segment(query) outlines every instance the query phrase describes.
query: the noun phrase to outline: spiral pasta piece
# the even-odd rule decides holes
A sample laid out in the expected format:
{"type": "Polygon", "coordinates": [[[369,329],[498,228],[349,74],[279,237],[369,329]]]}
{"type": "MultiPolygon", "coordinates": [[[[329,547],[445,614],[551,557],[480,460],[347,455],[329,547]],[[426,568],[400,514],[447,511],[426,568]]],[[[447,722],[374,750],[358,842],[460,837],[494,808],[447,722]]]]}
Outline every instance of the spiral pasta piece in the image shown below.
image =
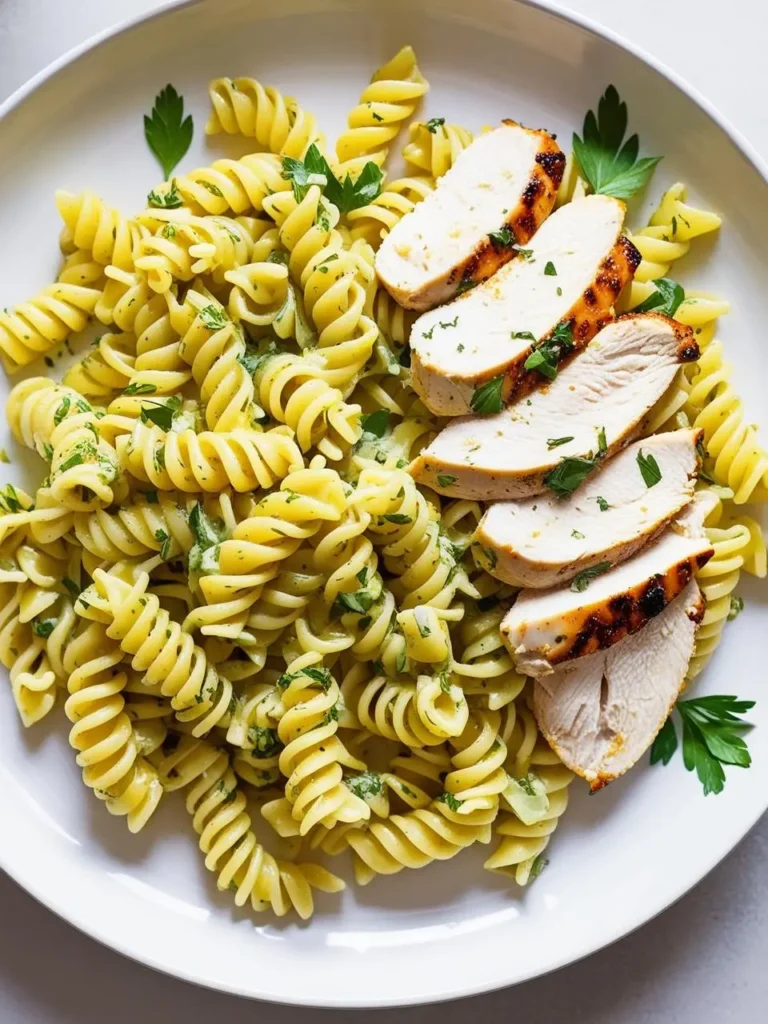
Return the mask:
{"type": "Polygon", "coordinates": [[[151,231],[140,241],[135,263],[136,268],[146,274],[151,289],[158,293],[167,293],[174,281],[192,281],[198,274],[211,273],[215,281],[223,282],[225,272],[249,262],[254,240],[258,235],[258,222],[242,217],[235,219],[218,216],[199,217],[184,209],[169,210],[151,209],[140,215],[139,223],[151,231]]]}
{"type": "Polygon", "coordinates": [[[211,296],[190,289],[183,304],[179,304],[173,296],[169,296],[169,308],[172,324],[181,336],[179,351],[181,357],[191,368],[193,377],[200,390],[200,397],[205,409],[206,422],[210,429],[224,431],[251,424],[254,412],[253,407],[254,385],[249,372],[242,360],[247,350],[241,328],[230,320],[223,306],[211,296]]]}
{"type": "Polygon", "coordinates": [[[33,626],[29,621],[22,623],[20,613],[21,589],[18,583],[3,581],[0,585],[0,661],[9,672],[10,681],[14,702],[22,724],[27,728],[42,720],[53,708],[56,702],[57,678],[47,656],[45,639],[35,633],[33,626]]]}
{"type": "Polygon", "coordinates": [[[509,876],[520,886],[525,886],[537,875],[544,865],[542,856],[568,803],[568,788],[575,777],[564,765],[550,761],[556,756],[547,748],[541,755],[544,763],[540,765],[535,754],[532,762],[547,798],[547,808],[543,815],[532,824],[525,824],[516,814],[503,812],[494,828],[494,833],[502,839],[496,849],[486,861],[484,865],[486,869],[509,876]]]}
{"type": "Polygon", "coordinates": [[[336,154],[342,165],[342,172],[360,167],[364,159],[371,160],[381,166],[386,158],[391,143],[397,135],[403,122],[411,118],[419,101],[428,89],[428,84],[419,70],[413,48],[405,45],[392,59],[375,72],[369,85],[363,90],[358,105],[349,113],[347,130],[340,136],[336,144],[336,154]]]}
{"type": "Polygon", "coordinates": [[[352,823],[367,819],[371,814],[368,805],[343,784],[342,766],[362,770],[365,766],[348,752],[338,737],[338,716],[337,705],[340,693],[338,685],[328,671],[302,665],[307,658],[288,666],[288,672],[278,681],[284,710],[277,727],[278,735],[284,747],[279,756],[280,771],[287,779],[285,794],[300,835],[305,835],[316,825],[330,826],[337,822],[352,823]],[[293,664],[302,666],[293,671],[293,664]]]}
{"type": "Polygon", "coordinates": [[[118,232],[124,219],[117,209],[108,205],[95,193],[87,191],[74,195],[64,190],[57,190],[55,194],[56,205],[64,224],[60,239],[61,249],[66,253],[79,250],[88,252],[96,262],[105,266],[112,263],[118,232]]]}
{"type": "Polygon", "coordinates": [[[692,426],[703,429],[705,446],[709,455],[704,464],[716,482],[733,490],[735,504],[741,504],[751,500],[766,500],[768,496],[768,454],[759,443],[756,428],[744,422],[743,404],[736,394],[730,379],[732,371],[731,365],[723,360],[722,343],[713,340],[702,353],[691,381],[686,404],[684,409],[692,426]]]}
{"type": "Polygon", "coordinates": [[[261,211],[264,198],[277,192],[290,190],[290,183],[282,175],[282,159],[270,153],[256,153],[247,155],[237,160],[225,159],[214,161],[211,165],[178,175],[155,190],[156,195],[164,196],[173,191],[192,213],[214,215],[238,215],[261,211]]]}
{"type": "Polygon", "coordinates": [[[207,431],[198,434],[192,429],[166,432],[155,426],[138,422],[129,435],[119,437],[116,442],[120,465],[135,478],[165,490],[175,489],[188,493],[216,493],[228,486],[241,493],[271,487],[303,464],[302,455],[288,428],[280,427],[261,433],[245,428],[219,432],[207,431]]]}
{"type": "Polygon", "coordinates": [[[731,503],[716,491],[705,491],[714,499],[712,508],[705,522],[706,532],[715,554],[696,574],[705,602],[704,616],[697,632],[693,657],[690,662],[687,675],[689,681],[695,679],[704,668],[722,639],[722,632],[732,612],[732,600],[743,570],[762,578],[766,576],[766,543],[759,524],[749,517],[734,517],[731,503]]]}
{"type": "Polygon", "coordinates": [[[200,848],[205,855],[206,869],[216,873],[218,890],[233,890],[235,905],[242,906],[249,902],[254,911],[272,910],[279,918],[294,909],[302,919],[308,919],[313,911],[313,888],[330,894],[344,890],[344,882],[317,864],[276,861],[256,839],[247,810],[247,801],[240,788],[226,752],[208,742],[183,736],[174,750],[158,762],[160,773],[169,791],[189,786],[186,803],[195,830],[200,837],[200,848]]]}
{"type": "Polygon", "coordinates": [[[369,204],[349,212],[346,217],[350,225],[352,238],[364,240],[376,248],[398,222],[435,189],[435,180],[428,176],[412,176],[395,180],[384,187],[380,194],[369,204]]]}
{"type": "Polygon", "coordinates": [[[131,584],[98,568],[94,574],[94,584],[79,598],[77,613],[91,615],[90,607],[105,615],[107,622],[107,636],[118,641],[122,650],[132,658],[132,667],[143,676],[144,682],[157,687],[162,696],[169,697],[177,717],[181,722],[193,722],[192,735],[203,736],[228,714],[232,693],[232,684],[209,664],[205,654],[160,605],[157,595],[148,592],[149,578],[145,572],[139,573],[137,581],[131,584]]]}
{"type": "Polygon", "coordinates": [[[68,673],[69,696],[64,710],[72,723],[69,742],[78,751],[77,762],[83,769],[83,781],[104,801],[110,813],[126,817],[130,832],[137,832],[147,823],[162,797],[162,788],[155,769],[138,754],[131,721],[125,710],[124,687],[127,680],[117,667],[122,659],[122,652],[110,639],[103,625],[93,621],[66,646],[64,666],[68,673]]]}
{"type": "Polygon", "coordinates": [[[63,383],[86,397],[104,398],[124,389],[132,379],[136,356],[136,340],[132,334],[116,334],[106,333],[94,341],[94,348],[64,375],[63,383]]]}
{"type": "Polygon", "coordinates": [[[166,560],[190,551],[195,539],[189,525],[189,513],[193,503],[182,494],[171,492],[160,492],[152,503],[147,500],[112,511],[102,509],[92,513],[74,513],[74,534],[83,548],[104,561],[114,563],[126,558],[137,558],[153,552],[161,553],[166,560]]]}
{"type": "Polygon", "coordinates": [[[23,380],[12,389],[7,406],[8,421],[17,440],[34,449],[44,458],[51,462],[50,492],[54,501],[67,510],[87,510],[111,504],[125,495],[127,488],[120,476],[116,452],[112,446],[99,435],[98,419],[89,403],[74,390],[45,378],[36,377],[23,380]]]}
{"type": "Polygon", "coordinates": [[[253,78],[219,78],[210,82],[208,90],[212,111],[205,130],[208,135],[220,133],[237,134],[256,139],[258,143],[277,155],[303,159],[310,145],[316,145],[321,151],[325,151],[325,139],[318,129],[315,117],[301,107],[293,97],[287,97],[274,87],[265,87],[253,78]]]}
{"type": "Polygon", "coordinates": [[[259,404],[273,419],[290,427],[302,452],[314,447],[322,454],[333,461],[341,459],[345,453],[361,436],[360,407],[344,401],[341,391],[330,386],[323,378],[322,368],[305,358],[288,352],[266,358],[254,375],[259,404]]]}
{"type": "Polygon", "coordinates": [[[346,834],[346,841],[355,853],[355,874],[357,882],[362,885],[368,884],[375,875],[394,875],[405,868],[414,869],[423,867],[437,860],[450,859],[475,842],[488,843],[491,837],[491,825],[459,824],[448,819],[433,806],[393,815],[384,822],[372,822],[367,829],[353,829],[346,834]]]}
{"type": "Polygon", "coordinates": [[[409,165],[437,179],[450,170],[457,158],[473,141],[473,134],[462,126],[454,124],[446,124],[443,119],[436,118],[428,122],[414,122],[409,127],[410,141],[403,147],[403,157],[409,165]]]}
{"type": "Polygon", "coordinates": [[[454,546],[440,531],[438,511],[421,493],[410,475],[403,469],[390,469],[370,463],[361,471],[354,501],[374,517],[370,529],[378,544],[382,544],[385,566],[396,578],[392,583],[393,592],[403,608],[412,608],[418,605],[431,605],[437,608],[448,608],[458,589],[471,596],[479,596],[458,560],[454,546]]]}
{"type": "Polygon", "coordinates": [[[10,309],[0,309],[0,357],[8,374],[15,373],[86,327],[90,320],[101,294],[100,288],[65,282],[61,280],[44,288],[33,298],[10,309]]]}
{"type": "Polygon", "coordinates": [[[167,299],[161,295],[154,295],[139,311],[134,322],[136,342],[135,359],[128,384],[134,392],[160,395],[175,394],[192,378],[192,372],[182,357],[179,333],[174,329],[167,299]]]}
{"type": "Polygon", "coordinates": [[[335,521],[341,516],[345,503],[343,486],[337,472],[325,468],[321,464],[294,471],[284,479],[279,490],[265,495],[254,507],[249,517],[237,525],[229,538],[222,541],[215,549],[217,568],[200,578],[199,586],[207,606],[195,611],[187,620],[188,627],[199,627],[213,635],[236,637],[242,631],[248,611],[261,595],[264,585],[277,575],[283,562],[296,552],[303,542],[317,531],[323,521],[335,521]]]}
{"type": "Polygon", "coordinates": [[[349,249],[344,248],[342,237],[335,227],[339,219],[339,210],[324,198],[319,187],[313,184],[299,203],[293,193],[281,193],[265,201],[265,209],[278,224],[280,241],[289,252],[289,271],[302,287],[305,309],[318,331],[316,355],[323,380],[347,394],[369,359],[378,337],[376,323],[364,313],[368,300],[368,290],[374,283],[373,254],[357,244],[349,249]]]}
{"type": "Polygon", "coordinates": [[[133,332],[136,318],[153,293],[144,274],[137,271],[135,261],[140,253],[143,239],[149,235],[149,230],[133,219],[128,220],[122,219],[117,226],[111,261],[104,269],[106,279],[103,290],[96,304],[94,311],[98,320],[105,325],[115,324],[122,332],[133,332]]]}
{"type": "Polygon", "coordinates": [[[721,218],[712,212],[692,207],[686,203],[687,189],[682,183],[676,183],[665,192],[648,225],[636,233],[626,233],[641,254],[642,259],[636,271],[625,300],[626,308],[632,309],[647,299],[655,290],[654,281],[667,276],[672,265],[688,253],[691,240],[703,234],[718,230],[721,224],[721,218]]]}

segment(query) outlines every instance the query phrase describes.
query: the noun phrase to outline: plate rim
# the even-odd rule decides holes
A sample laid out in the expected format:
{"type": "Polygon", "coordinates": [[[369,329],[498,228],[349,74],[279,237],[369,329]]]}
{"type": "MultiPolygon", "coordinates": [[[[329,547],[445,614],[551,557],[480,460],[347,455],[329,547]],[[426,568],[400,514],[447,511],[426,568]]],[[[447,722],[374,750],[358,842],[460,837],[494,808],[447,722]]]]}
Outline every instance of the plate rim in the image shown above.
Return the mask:
{"type": "MultiPolygon", "coordinates": [[[[628,928],[625,923],[616,925],[597,946],[581,954],[566,953],[542,969],[533,968],[511,979],[501,977],[459,987],[439,995],[412,995],[389,998],[385,992],[380,995],[371,994],[364,1003],[357,1000],[304,997],[297,992],[265,996],[223,980],[201,979],[177,967],[169,966],[132,948],[118,936],[109,937],[100,926],[87,922],[78,913],[78,905],[66,909],[54,893],[44,892],[33,871],[26,878],[23,871],[9,867],[0,843],[0,867],[14,883],[67,924],[116,953],[160,973],[196,986],[270,1004],[319,1008],[346,1009],[390,1008],[441,1003],[504,989],[544,976],[595,954],[638,930],[674,905],[703,880],[741,843],[768,809],[767,791],[764,801],[754,805],[736,839],[725,849],[718,849],[708,858],[705,869],[661,906],[651,911],[642,909],[628,928]]],[[[659,74],[703,111],[726,136],[768,186],[768,162],[738,128],[696,87],[661,60],[620,33],[589,16],[563,7],[555,0],[501,0],[506,4],[536,9],[607,42],[638,59],[659,74]]],[[[90,36],[49,63],[11,93],[0,105],[0,124],[46,83],[86,54],[142,25],[164,17],[175,11],[202,5],[210,0],[166,0],[158,8],[122,19],[113,25],[90,36]]]]}

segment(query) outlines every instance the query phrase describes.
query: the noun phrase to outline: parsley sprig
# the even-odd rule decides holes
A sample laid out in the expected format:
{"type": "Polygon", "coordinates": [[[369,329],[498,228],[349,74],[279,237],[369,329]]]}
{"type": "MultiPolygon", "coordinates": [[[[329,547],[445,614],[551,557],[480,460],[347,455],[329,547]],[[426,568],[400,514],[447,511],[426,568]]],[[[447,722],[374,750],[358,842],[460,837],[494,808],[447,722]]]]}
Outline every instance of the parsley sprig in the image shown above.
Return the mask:
{"type": "Polygon", "coordinates": [[[613,85],[609,85],[599,102],[596,116],[592,110],[587,111],[583,128],[583,139],[573,133],[573,149],[583,174],[595,192],[621,199],[628,199],[646,184],[661,157],[647,157],[638,159],[639,139],[636,133],[624,141],[628,123],[627,108],[613,85]]]}
{"type": "Polygon", "coordinates": [[[193,136],[193,124],[191,114],[184,118],[184,100],[169,83],[158,93],[150,116],[144,116],[144,126],[146,141],[161,165],[166,180],[188,150],[193,136]]]}
{"type": "Polygon", "coordinates": [[[355,181],[349,173],[342,182],[336,177],[327,161],[314,144],[309,147],[303,161],[289,157],[283,158],[283,177],[291,182],[296,202],[302,202],[312,184],[318,185],[327,199],[343,213],[368,205],[380,194],[383,174],[380,168],[371,161],[367,162],[355,181]]]}
{"type": "MultiPolygon", "coordinates": [[[[743,701],[732,695],[715,695],[676,702],[676,709],[682,723],[682,749],[684,765],[688,771],[696,771],[705,795],[722,792],[725,782],[724,764],[748,768],[752,760],[746,744],[740,733],[751,725],[739,717],[754,707],[755,701],[743,701]]],[[[650,757],[651,764],[659,763],[668,764],[678,747],[678,736],[674,720],[670,715],[652,745],[650,757]]]]}

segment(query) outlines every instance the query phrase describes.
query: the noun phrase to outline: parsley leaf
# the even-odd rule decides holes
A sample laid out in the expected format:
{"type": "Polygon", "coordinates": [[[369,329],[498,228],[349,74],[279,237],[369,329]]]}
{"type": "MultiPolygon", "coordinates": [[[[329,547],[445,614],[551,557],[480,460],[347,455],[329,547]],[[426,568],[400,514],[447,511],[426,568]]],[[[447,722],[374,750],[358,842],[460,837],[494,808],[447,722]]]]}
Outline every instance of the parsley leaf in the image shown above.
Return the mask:
{"type": "MultiPolygon", "coordinates": [[[[746,743],[740,733],[751,724],[738,717],[755,706],[753,701],[742,701],[734,696],[716,695],[677,702],[675,709],[682,719],[683,761],[689,771],[695,770],[703,787],[704,795],[721,793],[725,782],[724,764],[748,768],[752,762],[746,743]]],[[[674,721],[670,716],[651,747],[651,764],[661,762],[666,765],[676,750],[678,742],[674,721]]]]}
{"type": "Polygon", "coordinates": [[[472,411],[484,415],[499,413],[503,408],[502,394],[504,379],[504,374],[487,381],[475,389],[470,404],[472,411]]]}
{"type": "Polygon", "coordinates": [[[142,405],[140,416],[142,423],[152,423],[167,433],[171,429],[174,416],[179,410],[181,406],[181,399],[177,396],[171,396],[164,402],[153,402],[142,405]]]}
{"type": "Polygon", "coordinates": [[[559,363],[565,355],[573,350],[572,326],[566,321],[562,321],[556,326],[551,335],[535,347],[524,363],[524,369],[529,370],[536,370],[550,380],[554,380],[557,375],[559,363]]]}
{"type": "Polygon", "coordinates": [[[546,443],[548,450],[552,450],[575,439],[573,436],[566,436],[564,437],[547,439],[546,443]]]}
{"type": "Polygon", "coordinates": [[[528,331],[520,331],[518,332],[511,332],[510,337],[514,340],[528,340],[535,343],[537,339],[533,333],[528,331]]]}
{"type": "Polygon", "coordinates": [[[283,178],[290,181],[296,201],[301,202],[305,197],[311,185],[318,185],[328,200],[338,207],[339,211],[343,213],[368,205],[380,195],[383,173],[380,168],[372,161],[367,162],[355,181],[348,173],[343,183],[337,178],[315,144],[311,144],[303,161],[288,157],[283,158],[283,178]]]}
{"type": "Polygon", "coordinates": [[[653,281],[657,289],[635,308],[632,312],[643,313],[655,310],[672,318],[685,298],[684,288],[678,283],[668,278],[660,278],[653,281]]]}
{"type": "Polygon", "coordinates": [[[57,408],[54,415],[54,424],[59,425],[67,415],[71,406],[71,399],[67,396],[65,396],[57,408]]]}
{"type": "Polygon", "coordinates": [[[548,261],[545,266],[544,271],[545,276],[557,276],[557,272],[554,264],[552,261],[548,261]]]}
{"type": "Polygon", "coordinates": [[[490,232],[488,236],[494,248],[507,248],[512,247],[515,243],[515,239],[509,227],[505,226],[497,231],[490,232]]]}
{"type": "Polygon", "coordinates": [[[544,477],[544,483],[560,497],[567,497],[575,491],[597,464],[598,460],[580,457],[566,457],[552,470],[544,477]]]}
{"type": "Polygon", "coordinates": [[[425,123],[425,126],[431,134],[435,134],[438,128],[445,124],[445,117],[436,117],[432,118],[425,123]]]}
{"type": "Polygon", "coordinates": [[[204,327],[210,331],[216,331],[225,327],[230,320],[224,308],[221,306],[210,304],[199,310],[198,318],[204,327]]]}
{"type": "Polygon", "coordinates": [[[595,500],[597,501],[600,511],[606,511],[612,507],[610,505],[604,497],[600,496],[596,496],[595,500]]]}
{"type": "Polygon", "coordinates": [[[170,551],[171,539],[169,535],[162,529],[155,530],[154,538],[161,543],[161,548],[160,553],[161,557],[164,561],[168,559],[170,551]]]}
{"type": "Polygon", "coordinates": [[[458,812],[463,802],[455,797],[452,793],[444,792],[437,798],[437,802],[446,804],[452,812],[458,812]]]}
{"type": "Polygon", "coordinates": [[[159,193],[153,190],[148,193],[147,202],[150,207],[165,209],[175,209],[183,206],[183,200],[177,188],[176,179],[172,179],[170,188],[167,192],[159,193]]]}
{"type": "Polygon", "coordinates": [[[651,454],[644,455],[642,449],[639,450],[636,460],[642,476],[647,488],[655,486],[662,478],[662,474],[655,457],[651,454]]]}
{"type": "Polygon", "coordinates": [[[274,728],[255,725],[249,727],[247,733],[248,742],[257,754],[265,758],[273,756],[278,753],[283,749],[283,744],[279,739],[277,731],[274,728]]]}
{"type": "Polygon", "coordinates": [[[363,416],[361,420],[361,424],[363,431],[372,435],[377,438],[382,438],[387,431],[389,423],[390,415],[389,410],[383,409],[379,409],[374,412],[363,416]]]}
{"type": "Polygon", "coordinates": [[[412,522],[411,516],[401,513],[391,513],[383,516],[384,520],[396,524],[408,524],[412,522]]]}
{"type": "Polygon", "coordinates": [[[372,594],[365,590],[361,589],[354,592],[341,593],[337,594],[332,606],[331,612],[333,617],[338,617],[348,612],[363,615],[369,610],[375,600],[372,594]]]}
{"type": "Polygon", "coordinates": [[[154,394],[157,390],[155,385],[147,383],[133,383],[123,390],[123,394],[128,396],[154,394]]]}
{"type": "Polygon", "coordinates": [[[619,94],[613,85],[609,85],[599,102],[597,116],[590,110],[585,117],[583,129],[583,141],[577,134],[573,135],[573,149],[583,174],[595,192],[627,200],[647,183],[660,157],[650,157],[638,159],[639,140],[636,134],[624,141],[628,121],[626,104],[620,100],[619,94]]]}
{"type": "Polygon", "coordinates": [[[438,475],[437,480],[438,486],[446,488],[450,486],[456,482],[457,477],[450,475],[438,475]]]}
{"type": "Polygon", "coordinates": [[[372,770],[367,770],[360,774],[345,778],[344,781],[347,787],[359,798],[365,800],[379,795],[382,791],[383,787],[383,783],[380,775],[372,770]]]}
{"type": "Polygon", "coordinates": [[[58,621],[55,617],[50,619],[33,620],[32,624],[33,634],[42,638],[48,638],[53,631],[58,621]]]}
{"type": "Polygon", "coordinates": [[[193,135],[193,124],[191,115],[184,118],[184,101],[171,84],[168,85],[158,93],[150,116],[144,116],[144,130],[147,143],[161,165],[166,178],[188,151],[193,135]]]}
{"type": "Polygon", "coordinates": [[[729,611],[727,617],[727,621],[733,621],[744,609],[745,604],[744,597],[732,595],[730,599],[729,611]]]}
{"type": "Polygon", "coordinates": [[[612,563],[608,561],[603,561],[580,572],[572,579],[570,589],[575,592],[580,593],[586,590],[593,579],[603,574],[611,568],[612,563]]]}

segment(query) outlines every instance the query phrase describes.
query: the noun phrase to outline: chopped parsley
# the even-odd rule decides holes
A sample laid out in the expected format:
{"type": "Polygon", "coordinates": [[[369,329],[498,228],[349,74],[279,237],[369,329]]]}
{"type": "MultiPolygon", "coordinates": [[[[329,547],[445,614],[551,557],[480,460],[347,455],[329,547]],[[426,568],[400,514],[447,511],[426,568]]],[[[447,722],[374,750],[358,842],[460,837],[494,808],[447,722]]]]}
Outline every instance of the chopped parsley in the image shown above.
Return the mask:
{"type": "Polygon", "coordinates": [[[575,592],[580,593],[585,591],[593,580],[607,571],[611,568],[612,563],[608,561],[602,561],[593,566],[587,568],[578,573],[572,580],[570,589],[575,592]]]}
{"type": "Polygon", "coordinates": [[[636,460],[642,476],[647,488],[655,486],[662,478],[662,474],[656,459],[652,454],[644,455],[642,449],[638,453],[636,460]]]}
{"type": "Polygon", "coordinates": [[[567,497],[577,489],[597,464],[598,458],[567,457],[562,459],[558,465],[545,476],[544,483],[559,497],[567,497]]]}
{"type": "Polygon", "coordinates": [[[563,437],[547,439],[546,443],[548,450],[552,450],[569,442],[574,440],[574,436],[565,436],[563,437]]]}
{"type": "Polygon", "coordinates": [[[562,320],[554,329],[551,335],[536,346],[524,363],[524,369],[531,371],[535,370],[550,380],[554,380],[557,375],[558,365],[562,358],[574,348],[571,324],[562,320]]]}
{"type": "Polygon", "coordinates": [[[445,124],[445,117],[434,117],[427,121],[425,124],[426,129],[432,134],[436,133],[438,128],[445,124]]]}
{"type": "Polygon", "coordinates": [[[545,276],[557,276],[557,272],[554,264],[552,261],[548,261],[545,266],[544,271],[545,276]]]}
{"type": "Polygon", "coordinates": [[[441,474],[437,476],[437,480],[438,486],[445,488],[449,487],[455,483],[457,479],[457,477],[450,475],[443,475],[441,474]]]}
{"type": "Polygon", "coordinates": [[[478,414],[487,415],[500,412],[503,406],[502,395],[504,380],[504,375],[502,374],[485,382],[474,390],[470,404],[472,410],[478,414]]]}

